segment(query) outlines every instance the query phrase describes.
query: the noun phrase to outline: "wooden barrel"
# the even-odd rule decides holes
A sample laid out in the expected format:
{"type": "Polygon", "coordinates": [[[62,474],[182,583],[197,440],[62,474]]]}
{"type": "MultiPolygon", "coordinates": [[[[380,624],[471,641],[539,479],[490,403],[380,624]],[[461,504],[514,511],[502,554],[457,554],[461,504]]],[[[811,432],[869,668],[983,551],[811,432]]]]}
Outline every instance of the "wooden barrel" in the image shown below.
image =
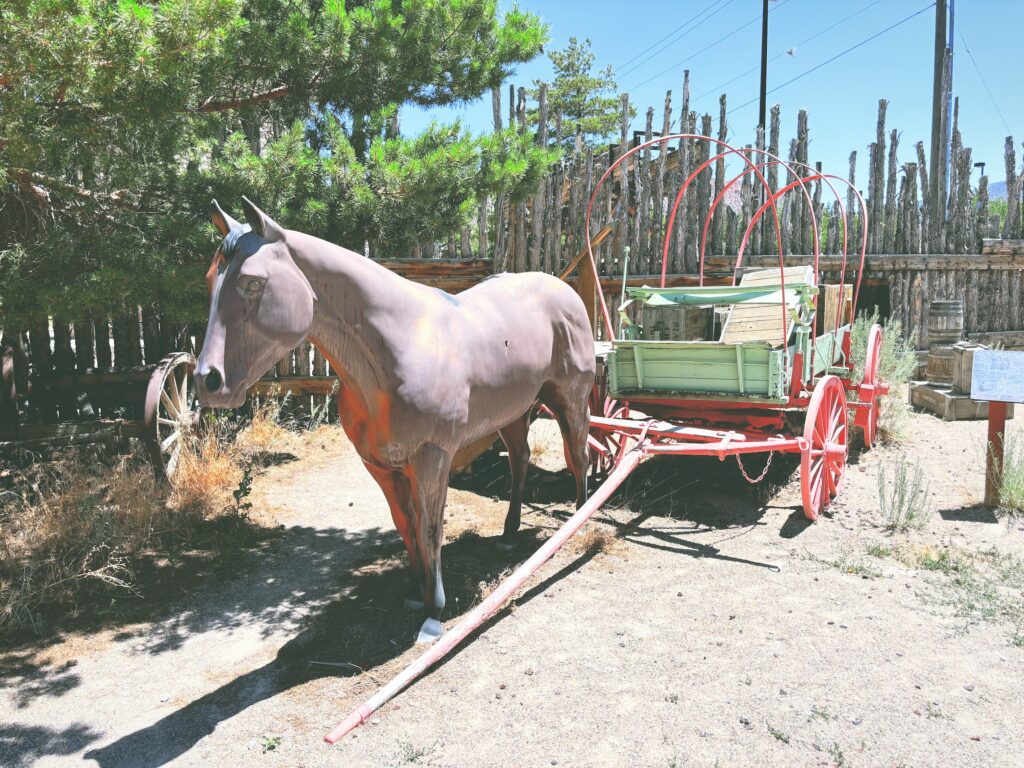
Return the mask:
{"type": "Polygon", "coordinates": [[[949,301],[943,300],[930,302],[927,329],[927,340],[929,345],[946,345],[955,343],[962,338],[964,329],[963,304],[962,300],[949,301]]]}
{"type": "Polygon", "coordinates": [[[954,349],[952,345],[932,345],[929,350],[927,368],[927,377],[929,382],[939,384],[952,384],[954,376],[954,349]]]}

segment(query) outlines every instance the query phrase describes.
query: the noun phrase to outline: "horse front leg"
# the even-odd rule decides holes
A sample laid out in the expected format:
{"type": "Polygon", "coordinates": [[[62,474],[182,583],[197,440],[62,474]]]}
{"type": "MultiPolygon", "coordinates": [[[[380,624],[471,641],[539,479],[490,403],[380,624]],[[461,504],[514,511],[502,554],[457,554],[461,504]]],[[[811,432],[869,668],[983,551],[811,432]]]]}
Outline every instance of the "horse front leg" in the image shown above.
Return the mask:
{"type": "Polygon", "coordinates": [[[407,468],[413,503],[416,509],[414,520],[422,574],[424,605],[427,615],[417,638],[417,643],[428,643],[437,639],[444,631],[440,620],[445,604],[445,596],[442,579],[441,552],[443,541],[443,518],[452,459],[452,455],[436,445],[428,444],[417,450],[407,468]]]}
{"type": "Polygon", "coordinates": [[[401,472],[392,469],[377,466],[364,461],[364,465],[381,488],[389,505],[393,521],[406,549],[410,567],[410,576],[407,593],[403,601],[407,607],[416,610],[423,607],[422,597],[423,593],[422,570],[416,538],[416,529],[414,525],[415,510],[408,478],[401,472]]]}

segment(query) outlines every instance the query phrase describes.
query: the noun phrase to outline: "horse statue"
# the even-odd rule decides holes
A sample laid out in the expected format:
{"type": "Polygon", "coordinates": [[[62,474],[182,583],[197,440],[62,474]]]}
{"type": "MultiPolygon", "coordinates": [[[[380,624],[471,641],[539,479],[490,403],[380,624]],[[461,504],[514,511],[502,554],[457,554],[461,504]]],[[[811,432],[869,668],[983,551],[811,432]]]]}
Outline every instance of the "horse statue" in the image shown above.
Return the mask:
{"type": "Polygon", "coordinates": [[[520,525],[520,510],[530,451],[527,439],[531,411],[538,400],[550,410],[561,428],[567,465],[575,477],[577,507],[585,501],[588,454],[589,396],[596,376],[592,331],[582,300],[566,283],[542,273],[501,274],[457,295],[411,282],[363,256],[307,234],[284,229],[243,196],[246,225],[236,222],[213,201],[210,219],[223,237],[206,276],[210,297],[209,322],[194,376],[201,403],[206,407],[235,408],[244,404],[248,388],[295,346],[308,339],[324,355],[340,378],[339,411],[342,427],[383,492],[407,552],[412,575],[408,606],[427,611],[417,642],[430,642],[442,634],[440,620],[445,603],[440,557],[443,538],[443,512],[454,454],[462,447],[497,431],[507,447],[513,487],[501,542],[510,546],[520,525]]]}

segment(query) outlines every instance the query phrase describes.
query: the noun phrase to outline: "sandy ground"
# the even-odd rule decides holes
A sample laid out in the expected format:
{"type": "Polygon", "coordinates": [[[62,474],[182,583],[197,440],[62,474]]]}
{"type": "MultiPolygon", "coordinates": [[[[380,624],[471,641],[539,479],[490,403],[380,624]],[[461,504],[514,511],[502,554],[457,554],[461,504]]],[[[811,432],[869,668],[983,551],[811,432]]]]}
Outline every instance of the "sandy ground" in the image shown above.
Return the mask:
{"type": "MultiPolygon", "coordinates": [[[[1024,645],[1012,619],[1024,601],[1019,582],[998,575],[1024,573],[1024,521],[977,507],[983,476],[984,423],[949,424],[914,414],[904,444],[855,456],[833,513],[811,526],[803,520],[793,463],[776,462],[768,488],[751,489],[728,462],[671,460],[646,462],[591,528],[609,533],[605,547],[593,534],[573,542],[537,575],[522,594],[448,661],[379,712],[370,723],[333,748],[321,742],[324,733],[417,654],[410,643],[420,619],[400,606],[404,575],[401,547],[382,496],[342,437],[327,433],[287,450],[295,456],[257,477],[255,517],[283,529],[251,554],[248,566],[231,579],[214,578],[178,598],[154,606],[144,622],[114,625],[12,650],[0,656],[0,766],[189,766],[729,766],[1018,766],[1024,763],[1024,645]],[[903,453],[923,465],[935,511],[924,531],[885,533],[876,494],[878,465],[895,466],[903,453]],[[919,562],[923,555],[953,567],[927,568],[919,562]]],[[[535,461],[520,548],[508,555],[493,547],[508,500],[504,459],[492,453],[452,484],[444,557],[450,624],[569,515],[572,488],[551,423],[534,425],[535,461]]]]}

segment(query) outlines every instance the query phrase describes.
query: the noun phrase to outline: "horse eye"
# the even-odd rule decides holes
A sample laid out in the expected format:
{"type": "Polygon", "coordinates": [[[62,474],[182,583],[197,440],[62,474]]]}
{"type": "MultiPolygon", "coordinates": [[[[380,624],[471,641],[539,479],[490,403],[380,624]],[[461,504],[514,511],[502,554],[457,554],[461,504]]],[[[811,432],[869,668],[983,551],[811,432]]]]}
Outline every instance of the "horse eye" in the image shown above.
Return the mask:
{"type": "Polygon", "coordinates": [[[258,293],[262,289],[263,281],[257,278],[250,278],[244,282],[240,290],[243,296],[252,296],[258,293]]]}

